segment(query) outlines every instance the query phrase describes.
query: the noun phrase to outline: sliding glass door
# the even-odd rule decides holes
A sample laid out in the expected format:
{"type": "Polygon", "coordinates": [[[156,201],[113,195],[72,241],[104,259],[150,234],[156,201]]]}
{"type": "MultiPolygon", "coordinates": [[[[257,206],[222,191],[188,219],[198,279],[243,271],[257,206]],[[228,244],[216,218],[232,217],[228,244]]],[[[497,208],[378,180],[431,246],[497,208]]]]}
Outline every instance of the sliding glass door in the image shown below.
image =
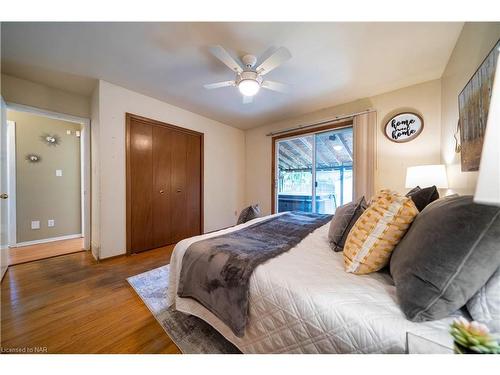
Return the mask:
{"type": "Polygon", "coordinates": [[[275,140],[275,198],[276,212],[297,211],[333,214],[337,207],[352,200],[353,184],[353,136],[352,127],[337,129],[275,140]]]}
{"type": "Polygon", "coordinates": [[[313,160],[314,136],[308,135],[282,140],[277,143],[277,153],[278,157],[277,164],[278,168],[276,169],[278,174],[277,179],[278,184],[277,189],[277,212],[292,211],[298,211],[313,212],[312,202],[313,180],[313,160]]]}

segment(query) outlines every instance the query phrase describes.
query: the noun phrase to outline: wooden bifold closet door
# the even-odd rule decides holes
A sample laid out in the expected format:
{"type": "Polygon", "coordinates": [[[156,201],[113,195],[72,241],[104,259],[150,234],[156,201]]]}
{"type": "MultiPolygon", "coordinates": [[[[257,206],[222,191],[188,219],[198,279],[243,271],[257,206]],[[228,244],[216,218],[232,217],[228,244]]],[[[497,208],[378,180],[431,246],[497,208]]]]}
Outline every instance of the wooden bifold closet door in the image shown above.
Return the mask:
{"type": "Polygon", "coordinates": [[[134,115],[126,114],[127,187],[127,253],[134,253],[175,243],[182,239],[202,233],[203,210],[203,190],[202,186],[203,166],[203,134],[134,115]]]}

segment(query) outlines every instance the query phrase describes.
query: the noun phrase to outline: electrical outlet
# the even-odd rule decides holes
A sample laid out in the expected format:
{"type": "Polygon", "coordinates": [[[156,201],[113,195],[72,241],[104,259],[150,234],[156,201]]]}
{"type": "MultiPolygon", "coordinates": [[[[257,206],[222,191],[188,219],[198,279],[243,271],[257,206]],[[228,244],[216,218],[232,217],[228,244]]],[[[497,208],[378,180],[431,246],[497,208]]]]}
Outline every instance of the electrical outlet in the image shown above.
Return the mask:
{"type": "Polygon", "coordinates": [[[31,228],[32,230],[39,229],[40,229],[40,221],[38,220],[34,221],[31,221],[31,228]]]}
{"type": "Polygon", "coordinates": [[[76,133],[75,131],[76,137],[80,137],[80,131],[76,131],[76,133]]]}
{"type": "Polygon", "coordinates": [[[58,169],[57,171],[56,169],[56,175],[57,177],[61,177],[63,175],[62,170],[58,169]]]}
{"type": "Polygon", "coordinates": [[[48,222],[48,227],[54,227],[55,225],[55,220],[53,219],[49,219],[48,222]]]}

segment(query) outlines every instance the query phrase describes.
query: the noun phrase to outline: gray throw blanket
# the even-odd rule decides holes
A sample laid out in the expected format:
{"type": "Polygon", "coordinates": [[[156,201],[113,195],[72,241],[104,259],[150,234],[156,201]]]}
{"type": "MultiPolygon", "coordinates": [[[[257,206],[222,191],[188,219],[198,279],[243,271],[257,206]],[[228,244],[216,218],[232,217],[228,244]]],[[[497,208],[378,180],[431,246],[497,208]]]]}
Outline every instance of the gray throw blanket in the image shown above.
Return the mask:
{"type": "Polygon", "coordinates": [[[194,298],[231,328],[237,336],[242,337],[246,326],[248,310],[249,280],[252,273],[257,266],[289,250],[295,246],[310,233],[331,220],[331,215],[326,215],[298,212],[290,212],[257,223],[237,231],[204,240],[191,244],[184,254],[178,289],[178,296],[194,298]]]}

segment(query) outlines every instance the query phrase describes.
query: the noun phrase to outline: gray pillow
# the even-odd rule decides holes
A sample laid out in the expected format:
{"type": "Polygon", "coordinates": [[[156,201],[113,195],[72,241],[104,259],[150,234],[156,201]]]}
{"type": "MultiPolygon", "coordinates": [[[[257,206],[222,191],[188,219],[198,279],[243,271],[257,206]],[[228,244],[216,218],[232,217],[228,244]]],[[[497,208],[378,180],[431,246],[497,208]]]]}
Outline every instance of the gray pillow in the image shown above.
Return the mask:
{"type": "Polygon", "coordinates": [[[474,320],[486,324],[491,331],[496,333],[500,333],[500,267],[496,271],[483,287],[467,302],[467,309],[474,320]]]}
{"type": "Polygon", "coordinates": [[[428,205],[416,218],[405,236],[394,250],[390,263],[390,271],[395,283],[397,295],[401,307],[407,318],[413,321],[424,321],[444,318],[464,306],[469,299],[484,285],[500,265],[500,207],[475,204],[470,196],[443,197],[428,205]]]}
{"type": "Polygon", "coordinates": [[[333,250],[337,252],[342,251],[348,234],[355,223],[367,207],[364,196],[357,200],[358,201],[351,202],[337,208],[334,216],[330,224],[328,236],[330,245],[333,250]]]}
{"type": "Polygon", "coordinates": [[[249,206],[243,209],[240,214],[237,221],[237,225],[240,224],[244,223],[250,220],[260,217],[260,209],[258,204],[250,206],[249,206]]]}
{"type": "Polygon", "coordinates": [[[439,198],[439,194],[436,186],[427,187],[423,189],[417,186],[410,191],[404,196],[410,197],[419,211],[420,212],[428,205],[439,198]]]}

